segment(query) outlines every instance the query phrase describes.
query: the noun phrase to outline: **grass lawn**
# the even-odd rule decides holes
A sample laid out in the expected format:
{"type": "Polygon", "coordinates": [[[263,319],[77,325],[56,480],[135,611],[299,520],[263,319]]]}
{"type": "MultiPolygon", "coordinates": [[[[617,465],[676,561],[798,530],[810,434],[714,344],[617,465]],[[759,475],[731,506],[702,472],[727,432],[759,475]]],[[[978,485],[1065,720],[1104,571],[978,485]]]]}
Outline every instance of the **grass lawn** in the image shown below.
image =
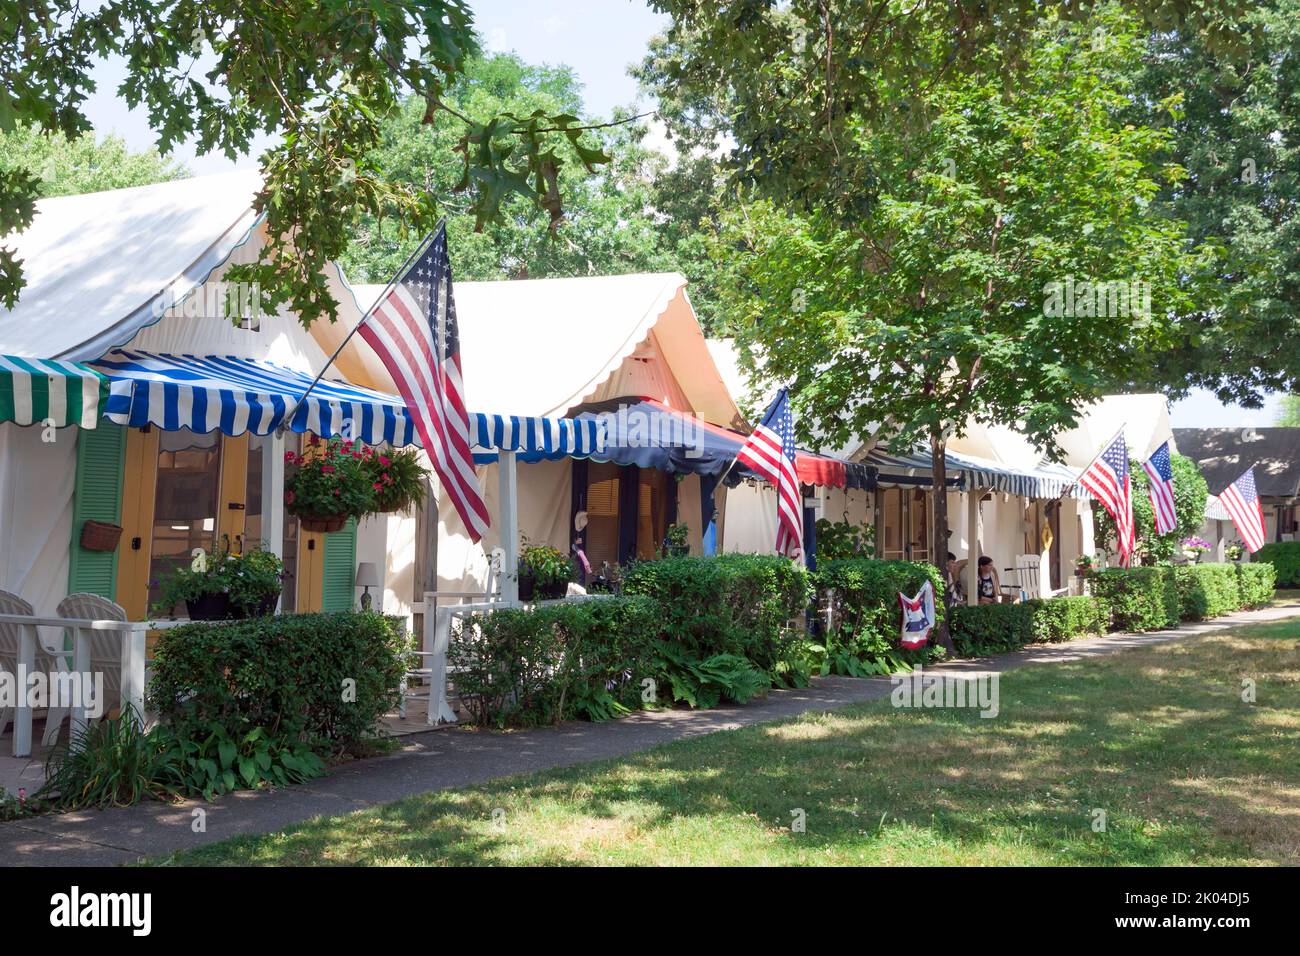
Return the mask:
{"type": "Polygon", "coordinates": [[[982,720],[974,711],[896,710],[886,701],[679,742],[630,758],[505,779],[472,789],[421,795],[379,808],[310,822],[273,835],[235,839],[161,860],[181,864],[1144,864],[1300,864],[1300,622],[1290,621],[1201,636],[1076,663],[1033,667],[1002,675],[1000,716],[982,720]],[[1256,681],[1257,703],[1241,701],[1242,678],[1256,681]],[[791,832],[792,810],[806,812],[806,832],[791,832]],[[1096,809],[1106,812],[1106,832],[1093,832],[1096,809]]]}

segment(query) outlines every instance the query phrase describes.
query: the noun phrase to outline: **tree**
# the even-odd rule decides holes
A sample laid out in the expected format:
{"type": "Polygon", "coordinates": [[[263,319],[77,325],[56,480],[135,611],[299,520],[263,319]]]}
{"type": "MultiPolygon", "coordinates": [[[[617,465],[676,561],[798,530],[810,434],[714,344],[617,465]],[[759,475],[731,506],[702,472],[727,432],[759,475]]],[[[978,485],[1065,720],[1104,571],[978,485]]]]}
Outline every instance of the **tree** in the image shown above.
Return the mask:
{"type": "MultiPolygon", "coordinates": [[[[453,265],[457,278],[481,280],[617,274],[646,271],[683,271],[691,283],[695,305],[706,328],[716,323],[710,283],[714,269],[702,234],[716,218],[719,178],[717,162],[708,156],[681,155],[675,164],[644,145],[645,126],[635,123],[590,130],[590,140],[614,159],[592,176],[571,167],[561,172],[559,186],[565,197],[566,219],[555,228],[547,213],[523,195],[505,200],[500,220],[474,232],[474,214],[469,202],[452,200],[443,205],[451,235],[453,265]]],[[[566,112],[580,117],[584,126],[599,127],[600,120],[586,113],[578,80],[567,66],[531,66],[510,53],[471,59],[458,83],[446,92],[446,100],[461,114],[480,119],[501,113],[566,112]]],[[[423,123],[424,104],[411,98],[382,122],[380,144],[369,158],[387,181],[450,196],[457,176],[458,121],[448,113],[423,123]]],[[[386,282],[400,267],[410,249],[398,225],[366,214],[340,261],[347,275],[357,281],[386,282]]]]}
{"type": "MultiPolygon", "coordinates": [[[[379,142],[381,120],[409,95],[424,105],[422,121],[431,123],[445,111],[460,122],[460,177],[453,189],[468,198],[479,228],[498,217],[507,198],[518,195],[535,202],[557,222],[563,217],[560,173],[574,163],[592,172],[609,158],[590,144],[576,115],[538,111],[472,119],[443,99],[479,49],[467,0],[372,0],[364,4],[220,0],[112,0],[89,9],[73,0],[34,0],[0,9],[0,132],[11,132],[19,123],[74,138],[90,130],[83,108],[96,58],[117,54],[126,60],[127,74],[118,92],[130,106],[146,107],[162,154],[192,135],[200,152],[220,151],[233,158],[247,150],[257,133],[279,137],[260,159],[265,183],[254,204],[266,216],[268,240],[259,263],[232,267],[229,279],[260,282],[268,310],[287,302],[305,324],[337,312],[321,267],[342,254],[360,214],[388,215],[419,234],[433,227],[446,196],[387,182],[368,159],[379,142]]],[[[0,236],[30,225],[40,182],[27,169],[0,170],[0,236]]],[[[0,301],[12,307],[22,286],[22,271],[11,248],[0,247],[0,301]]]]}
{"type": "Polygon", "coordinates": [[[1300,427],[1300,395],[1290,394],[1282,396],[1275,416],[1275,425],[1282,427],[1300,427]]]}
{"type": "Polygon", "coordinates": [[[1300,0],[1262,0],[1243,16],[1245,54],[1225,55],[1194,30],[1183,28],[1153,33],[1134,101],[1134,121],[1170,129],[1167,158],[1188,170],[1185,179],[1164,186],[1155,202],[1166,214],[1187,222],[1190,236],[1213,252],[1197,279],[1220,292],[1183,315],[1176,347],[1157,357],[1149,373],[1154,382],[1178,392],[1195,385],[1215,389],[1220,399],[1259,408],[1264,390],[1300,390],[1300,98],[1300,0]],[[1172,96],[1181,98],[1181,109],[1172,115],[1157,108],[1172,96]]]}
{"type": "Polygon", "coordinates": [[[86,134],[69,141],[62,133],[46,135],[27,127],[17,127],[10,133],[0,133],[0,175],[13,171],[25,171],[39,180],[37,198],[73,195],[144,185],[188,177],[189,173],[182,165],[165,160],[154,150],[131,152],[120,137],[109,135],[98,141],[94,134],[86,134]]]}
{"type": "MultiPolygon", "coordinates": [[[[1155,534],[1154,511],[1149,492],[1150,482],[1140,460],[1130,459],[1130,475],[1135,526],[1135,547],[1137,555],[1147,563],[1167,561],[1179,551],[1181,540],[1197,533],[1205,523],[1205,509],[1208,496],[1208,486],[1194,460],[1176,453],[1171,455],[1171,467],[1174,479],[1174,493],[1176,528],[1163,536],[1155,534]]],[[[1115,522],[1104,508],[1094,504],[1093,512],[1097,530],[1096,543],[1101,545],[1115,538],[1115,522]]]]}
{"type": "MultiPolygon", "coordinates": [[[[1024,46],[1025,64],[1015,85],[1004,83],[993,66],[1003,54],[995,43],[971,53],[973,69],[939,78],[898,112],[864,123],[836,145],[849,167],[871,165],[876,177],[823,208],[807,210],[765,199],[728,211],[715,249],[733,262],[723,287],[743,352],[761,381],[790,382],[803,429],[836,446],[866,435],[908,446],[924,440],[932,453],[933,487],[944,488],[946,441],[972,421],[1012,424],[1046,450],[1058,432],[1074,424],[1083,405],[1129,377],[1133,364],[1168,340],[1167,314],[1181,309],[1189,290],[1179,281],[1191,266],[1179,224],[1149,210],[1161,178],[1178,174],[1154,162],[1165,141],[1161,133],[1122,120],[1144,39],[1135,20],[1110,7],[1089,23],[1046,20],[1024,46]],[[846,222],[838,210],[853,207],[860,212],[846,222]]],[[[933,552],[942,569],[948,532],[945,495],[934,495],[933,552]]],[[[894,84],[884,81],[855,93],[865,101],[891,100],[894,84]]]]}

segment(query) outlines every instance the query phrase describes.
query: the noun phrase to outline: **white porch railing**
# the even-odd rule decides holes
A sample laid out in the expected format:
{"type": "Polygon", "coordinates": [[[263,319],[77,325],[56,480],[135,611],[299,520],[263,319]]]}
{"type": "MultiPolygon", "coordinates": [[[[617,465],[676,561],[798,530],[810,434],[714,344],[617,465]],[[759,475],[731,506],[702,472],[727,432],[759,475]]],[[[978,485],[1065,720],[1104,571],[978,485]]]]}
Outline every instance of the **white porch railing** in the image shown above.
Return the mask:
{"type": "MultiPolygon", "coordinates": [[[[150,631],[167,629],[189,623],[185,620],[135,622],[71,619],[54,616],[35,616],[0,614],[0,624],[18,625],[20,629],[17,663],[19,674],[31,675],[35,670],[38,628],[47,627],[71,631],[73,635],[70,672],[91,676],[91,637],[94,632],[114,631],[121,634],[120,707],[133,707],[140,715],[144,713],[146,637],[150,631]]],[[[33,711],[26,686],[19,686],[14,717],[13,756],[31,756],[33,711]]],[[[70,717],[70,733],[74,735],[85,730],[88,722],[84,696],[72,702],[70,717]]]]}
{"type": "Polygon", "coordinates": [[[430,681],[428,700],[427,723],[431,725],[458,722],[448,697],[448,657],[454,620],[475,614],[493,612],[508,608],[522,608],[606,599],[612,596],[607,594],[572,595],[564,598],[524,603],[519,601],[487,600],[456,604],[437,604],[439,598],[480,596],[476,593],[426,592],[424,602],[415,608],[415,613],[423,613],[424,625],[421,651],[413,652],[427,664],[420,672],[430,681]]]}

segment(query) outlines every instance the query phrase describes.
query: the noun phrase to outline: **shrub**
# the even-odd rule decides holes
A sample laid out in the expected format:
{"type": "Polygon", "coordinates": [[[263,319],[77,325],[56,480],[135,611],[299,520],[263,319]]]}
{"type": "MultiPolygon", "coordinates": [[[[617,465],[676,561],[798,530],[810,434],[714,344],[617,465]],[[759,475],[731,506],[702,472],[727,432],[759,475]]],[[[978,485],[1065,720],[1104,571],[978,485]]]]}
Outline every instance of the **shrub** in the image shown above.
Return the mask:
{"type": "Polygon", "coordinates": [[[1251,565],[1240,565],[1244,568],[1265,563],[1271,565],[1275,572],[1276,588],[1300,588],[1300,541],[1295,542],[1275,542],[1267,544],[1253,555],[1251,565]]]}
{"type": "Polygon", "coordinates": [[[1028,602],[1016,604],[959,605],[953,608],[950,632],[956,653],[961,656],[980,656],[1016,650],[1034,639],[1034,606],[1028,602]]]}
{"type": "Polygon", "coordinates": [[[769,675],[775,683],[797,686],[807,682],[808,666],[804,657],[804,630],[802,617],[808,605],[811,590],[808,572],[796,562],[774,555],[727,554],[709,557],[674,557],[637,564],[626,572],[623,582],[623,594],[648,596],[659,602],[659,635],[674,644],[692,660],[703,661],[720,654],[744,658],[769,675]]]}
{"type": "Polygon", "coordinates": [[[231,622],[189,624],[162,632],[154,651],[154,671],[149,690],[153,709],[179,732],[221,724],[231,738],[237,738],[261,727],[272,737],[304,741],[320,751],[347,751],[378,732],[380,718],[399,703],[399,683],[406,669],[405,643],[394,621],[373,613],[342,612],[268,617],[231,622]]]}
{"type": "Polygon", "coordinates": [[[1093,595],[1103,600],[1111,610],[1111,629],[1125,631],[1146,631],[1174,627],[1179,623],[1181,604],[1178,583],[1172,566],[1151,566],[1130,568],[1103,568],[1090,574],[1089,579],[1093,595]]]}
{"type": "Polygon", "coordinates": [[[1109,628],[1111,612],[1105,602],[1093,596],[1062,596],[1026,602],[1032,612],[1031,629],[1033,642],[1061,642],[1084,636],[1104,634],[1109,628]]]}
{"type": "Polygon", "coordinates": [[[938,653],[933,646],[914,651],[903,650],[898,642],[901,613],[898,594],[914,595],[928,579],[935,588],[937,615],[943,616],[942,581],[938,569],[926,563],[859,558],[829,561],[820,564],[814,578],[819,594],[830,606],[832,623],[821,644],[812,646],[822,672],[858,676],[889,673],[931,660],[938,653]]]}
{"type": "Polygon", "coordinates": [[[1274,590],[1277,585],[1276,576],[1276,564],[1255,561],[1251,563],[1235,565],[1237,576],[1240,607],[1257,607],[1269,604],[1274,597],[1274,590]]]}
{"type": "Polygon", "coordinates": [[[640,680],[647,676],[655,653],[659,612],[658,604],[644,597],[615,598],[524,608],[509,608],[465,618],[449,649],[449,664],[459,698],[475,722],[484,725],[538,725],[576,717],[598,720],[620,716],[639,704],[640,680]]]}
{"type": "Polygon", "coordinates": [[[1229,564],[1191,564],[1167,569],[1176,581],[1179,599],[1179,615],[1182,620],[1202,620],[1226,614],[1242,606],[1238,585],[1238,577],[1234,566],[1229,564]]]}

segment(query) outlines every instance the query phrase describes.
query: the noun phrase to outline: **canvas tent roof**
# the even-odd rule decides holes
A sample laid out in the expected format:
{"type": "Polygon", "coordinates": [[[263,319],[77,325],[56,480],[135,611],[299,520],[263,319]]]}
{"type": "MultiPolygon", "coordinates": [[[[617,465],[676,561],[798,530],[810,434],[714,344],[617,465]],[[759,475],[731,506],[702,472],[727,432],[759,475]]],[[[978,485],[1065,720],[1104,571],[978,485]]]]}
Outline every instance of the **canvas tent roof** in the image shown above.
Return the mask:
{"type": "Polygon", "coordinates": [[[1217,495],[1254,464],[1257,491],[1262,497],[1283,498],[1300,497],[1300,428],[1279,427],[1239,428],[1181,428],[1173,430],[1179,452],[1195,461],[1206,480],[1211,494],[1217,495]]]}
{"type": "MultiPolygon", "coordinates": [[[[690,409],[715,425],[739,425],[740,413],[710,354],[686,293],[686,279],[677,272],[610,276],[486,282],[456,281],[454,287],[468,407],[487,412],[559,416],[584,403],[618,395],[600,395],[601,387],[653,336],[657,351],[684,392],[690,409]]],[[[374,387],[391,388],[386,372],[368,346],[355,340],[348,348],[350,365],[340,363],[347,375],[368,375],[374,387]]],[[[357,312],[353,322],[377,299],[384,286],[354,285],[357,312]]],[[[345,332],[341,327],[319,329],[322,346],[332,348],[345,332]]]]}
{"type": "Polygon", "coordinates": [[[130,341],[140,329],[157,321],[166,304],[183,298],[249,238],[258,219],[250,204],[261,182],[256,172],[240,172],[40,201],[31,227],[0,239],[22,259],[26,284],[14,309],[0,309],[0,354],[72,360],[92,359],[130,341]]]}

